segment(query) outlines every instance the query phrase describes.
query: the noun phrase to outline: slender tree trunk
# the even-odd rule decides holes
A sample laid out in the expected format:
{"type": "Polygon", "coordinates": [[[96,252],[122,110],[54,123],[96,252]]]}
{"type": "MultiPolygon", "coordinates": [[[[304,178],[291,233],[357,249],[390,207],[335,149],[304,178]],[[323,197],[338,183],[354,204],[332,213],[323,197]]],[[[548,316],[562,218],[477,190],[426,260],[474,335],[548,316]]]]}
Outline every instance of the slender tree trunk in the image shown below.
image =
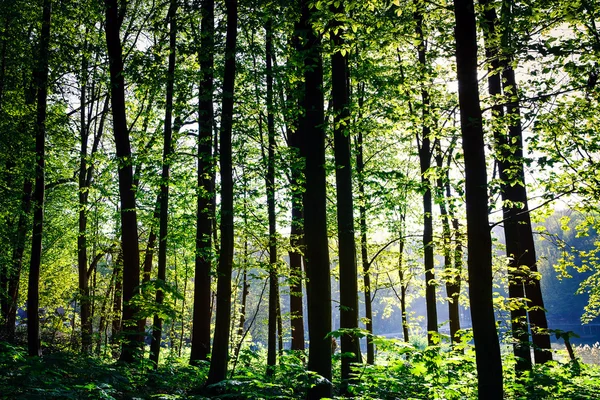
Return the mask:
{"type": "MultiPolygon", "coordinates": [[[[401,291],[400,302],[403,336],[404,342],[409,343],[409,328],[407,308],[407,294],[410,278],[406,276],[404,266],[404,258],[403,256],[405,244],[405,240],[403,237],[399,242],[399,248],[398,265],[400,289],[401,291]]],[[[400,236],[404,236],[404,229],[405,217],[404,213],[401,217],[400,236]]]]}
{"type": "MultiPolygon", "coordinates": [[[[169,55],[167,76],[165,118],[164,125],[164,140],[162,170],[160,192],[159,248],[157,278],[158,287],[156,291],[156,303],[159,308],[162,306],[164,299],[164,293],[162,287],[166,282],[167,247],[168,219],[169,182],[170,176],[170,166],[172,154],[172,131],[173,125],[172,121],[174,80],[176,57],[177,27],[177,12],[178,4],[177,0],[171,0],[168,14],[168,18],[170,23],[169,42],[169,55]]],[[[163,322],[161,316],[155,313],[153,325],[152,339],[150,349],[150,359],[156,367],[159,361],[160,347],[162,335],[162,328],[163,322]]]]}
{"type": "Polygon", "coordinates": [[[6,333],[9,342],[14,342],[15,338],[16,316],[20,279],[23,263],[23,258],[26,242],[31,209],[32,191],[33,187],[31,179],[25,175],[23,186],[23,191],[19,216],[17,225],[16,238],[12,256],[12,268],[8,270],[7,279],[7,288],[6,333]]]}
{"type": "Polygon", "coordinates": [[[325,379],[320,380],[308,390],[308,399],[319,399],[332,396],[331,380],[332,376],[332,351],[331,340],[326,336],[331,330],[331,289],[326,210],[325,132],[324,123],[323,66],[321,51],[321,38],[316,35],[312,27],[312,19],[315,15],[307,0],[301,0],[300,32],[299,37],[305,38],[303,49],[304,78],[305,86],[302,102],[303,113],[300,117],[300,134],[303,142],[302,149],[306,158],[305,177],[306,190],[304,196],[306,261],[308,310],[309,344],[308,370],[316,373],[325,379]]]}
{"type": "MultiPolygon", "coordinates": [[[[450,218],[447,205],[448,198],[444,197],[445,190],[443,174],[443,158],[440,141],[438,139],[435,144],[436,150],[436,165],[438,169],[436,183],[437,191],[436,195],[440,210],[440,214],[442,219],[442,225],[444,264],[444,268],[446,285],[446,291],[448,302],[450,337],[452,343],[457,343],[459,339],[457,333],[460,328],[459,309],[459,293],[456,283],[460,281],[460,277],[452,267],[453,262],[452,245],[452,237],[450,225],[450,218]]],[[[448,180],[448,174],[444,175],[448,180]]]]}
{"type": "Polygon", "coordinates": [[[126,118],[125,97],[125,86],[123,70],[122,49],[120,35],[120,28],[125,14],[125,6],[120,8],[119,4],[124,5],[116,0],[105,0],[106,10],[106,38],[110,67],[111,101],[116,152],[119,160],[118,174],[119,178],[119,191],[121,207],[121,234],[123,258],[123,326],[126,330],[127,339],[122,342],[120,361],[131,362],[137,357],[143,345],[143,321],[136,316],[137,308],[132,301],[139,290],[140,276],[139,250],[135,193],[135,188],[133,184],[133,171],[131,163],[132,156],[129,135],[126,118]]]}
{"type": "MultiPolygon", "coordinates": [[[[291,350],[304,351],[305,347],[304,316],[303,309],[303,292],[302,288],[303,276],[302,268],[304,233],[303,208],[304,174],[304,161],[301,154],[302,139],[299,132],[298,119],[294,116],[288,119],[287,129],[288,137],[288,145],[292,154],[290,169],[291,209],[290,248],[289,252],[290,268],[290,298],[291,350]]],[[[289,98],[293,99],[292,104],[302,107],[299,95],[303,88],[302,84],[296,84],[296,91],[290,90],[289,98]]],[[[293,36],[294,46],[299,55],[301,49],[298,38],[293,36]]],[[[283,94],[280,95],[283,104],[283,94]]]]}
{"type": "MultiPolygon", "coordinates": [[[[372,315],[371,288],[370,273],[370,263],[368,259],[368,248],[366,216],[366,199],[364,183],[364,165],[363,142],[363,134],[360,130],[357,137],[357,159],[356,164],[358,180],[359,210],[360,239],[361,245],[361,256],[363,273],[366,329],[370,334],[373,334],[372,315]]],[[[375,356],[374,345],[372,337],[367,337],[367,363],[373,365],[375,360],[375,356]]],[[[362,101],[359,99],[359,108],[362,108],[362,101]]]]}
{"type": "MultiPolygon", "coordinates": [[[[373,335],[371,290],[370,263],[368,259],[368,245],[366,215],[367,207],[367,198],[365,192],[365,186],[363,132],[359,130],[356,140],[356,165],[358,185],[359,207],[360,243],[361,251],[361,257],[363,273],[364,294],[365,308],[365,329],[373,335]]],[[[373,365],[375,360],[375,349],[372,337],[367,337],[367,363],[373,365]]],[[[360,83],[358,87],[359,93],[358,97],[359,119],[362,118],[360,114],[364,103],[364,83],[360,83]]]]}
{"type": "Polygon", "coordinates": [[[212,155],[213,103],[214,4],[214,0],[202,0],[201,45],[198,54],[200,61],[202,80],[200,87],[199,103],[198,173],[197,218],[194,296],[193,324],[191,356],[190,360],[192,363],[202,360],[207,360],[210,348],[211,292],[212,245],[212,236],[214,210],[212,204],[214,197],[214,159],[212,155]]]}
{"type": "MultiPolygon", "coordinates": [[[[123,279],[123,253],[120,247],[114,267],[114,277],[115,275],[114,284],[113,304],[112,315],[111,338],[111,344],[118,345],[120,341],[120,335],[122,327],[122,317],[123,285],[122,283],[123,279]]],[[[114,357],[116,358],[116,346],[113,350],[114,357]]]]}
{"type": "Polygon", "coordinates": [[[451,337],[455,338],[457,333],[460,329],[460,322],[459,299],[461,287],[461,273],[463,266],[463,251],[462,234],[459,221],[456,215],[456,208],[454,203],[452,200],[452,193],[449,174],[452,158],[450,152],[447,157],[445,188],[445,196],[448,202],[448,213],[452,223],[452,227],[454,238],[454,250],[453,254],[454,278],[450,284],[447,283],[447,287],[451,286],[448,296],[455,300],[457,317],[450,322],[451,326],[451,331],[456,333],[451,337]]]}
{"type": "MultiPolygon", "coordinates": [[[[431,160],[432,156],[430,135],[432,130],[429,125],[430,113],[430,101],[429,92],[424,88],[425,82],[421,82],[422,87],[421,92],[422,102],[421,106],[422,124],[422,129],[421,138],[417,137],[418,145],[421,174],[421,181],[423,193],[423,240],[425,276],[426,305],[428,340],[429,345],[433,344],[432,337],[432,333],[438,333],[437,321],[436,290],[434,267],[432,201],[431,183],[427,175],[427,173],[431,165],[431,160]]],[[[416,22],[416,32],[419,39],[418,51],[419,67],[421,71],[421,76],[426,76],[425,72],[427,68],[426,59],[426,43],[423,31],[423,11],[419,9],[421,6],[417,5],[418,10],[413,14],[416,22]]]]}
{"type": "Polygon", "coordinates": [[[228,365],[229,331],[231,315],[231,278],[232,274],[234,229],[233,222],[233,187],[232,164],[232,130],[234,98],[234,87],[236,68],[237,18],[237,0],[226,0],[227,28],[225,51],[225,66],[223,86],[223,99],[220,138],[221,203],[221,243],[218,270],[217,293],[217,304],[215,330],[210,368],[207,381],[209,384],[219,382],[226,378],[228,365]]]}
{"type": "Polygon", "coordinates": [[[100,356],[101,352],[102,335],[105,330],[106,323],[107,319],[107,307],[109,303],[113,289],[116,276],[117,269],[113,269],[113,270],[106,294],[102,301],[100,312],[100,318],[98,330],[98,339],[97,339],[95,352],[96,356],[100,356]]]}
{"type": "MultiPolygon", "coordinates": [[[[78,240],[77,239],[78,253],[79,289],[80,303],[81,335],[82,353],[88,353],[91,351],[92,341],[92,333],[91,310],[89,287],[89,283],[87,271],[87,214],[88,198],[87,173],[88,167],[87,163],[89,130],[86,119],[87,85],[87,76],[88,62],[87,57],[84,53],[82,56],[81,74],[80,105],[80,126],[81,144],[80,153],[79,184],[79,207],[78,240]]],[[[87,43],[85,43],[83,48],[87,47],[87,43]]]]}
{"type": "Polygon", "coordinates": [[[276,347],[279,303],[278,273],[277,262],[277,247],[275,201],[275,131],[273,103],[273,74],[272,61],[273,43],[272,20],[270,17],[266,24],[266,72],[267,90],[266,94],[267,116],[268,144],[268,156],[266,160],[267,168],[266,185],[269,231],[269,298],[268,335],[267,376],[271,376],[274,374],[277,357],[276,347]]]}
{"type": "MultiPolygon", "coordinates": [[[[356,250],[354,232],[354,226],[352,182],[352,168],[350,146],[350,136],[347,128],[350,121],[349,69],[347,56],[340,51],[344,45],[343,32],[341,28],[336,32],[334,27],[333,42],[335,47],[331,59],[332,99],[334,116],[333,121],[337,203],[338,240],[339,246],[340,300],[340,329],[358,329],[358,295],[356,250]]],[[[350,377],[350,364],[360,362],[360,344],[358,338],[351,335],[346,334],[341,336],[341,350],[342,354],[341,365],[342,393],[346,392],[350,377]]],[[[332,10],[337,15],[343,15],[345,11],[342,5],[332,10]]]]}
{"type": "Polygon", "coordinates": [[[467,213],[469,290],[478,377],[478,399],[503,399],[502,365],[499,345],[494,316],[492,292],[492,260],[491,237],[488,216],[488,202],[485,148],[477,76],[477,43],[475,14],[473,0],[454,0],[456,24],[455,33],[460,115],[465,168],[465,178],[467,213]]]}
{"type": "Polygon", "coordinates": [[[38,311],[39,307],[39,286],[42,245],[45,179],[45,144],[48,84],[50,32],[52,7],[51,0],[44,0],[43,7],[42,28],[40,38],[40,45],[39,62],[36,73],[37,97],[36,146],[35,189],[33,195],[33,204],[34,208],[33,221],[32,246],[28,286],[27,311],[28,339],[28,352],[30,356],[41,356],[39,317],[38,311]]]}

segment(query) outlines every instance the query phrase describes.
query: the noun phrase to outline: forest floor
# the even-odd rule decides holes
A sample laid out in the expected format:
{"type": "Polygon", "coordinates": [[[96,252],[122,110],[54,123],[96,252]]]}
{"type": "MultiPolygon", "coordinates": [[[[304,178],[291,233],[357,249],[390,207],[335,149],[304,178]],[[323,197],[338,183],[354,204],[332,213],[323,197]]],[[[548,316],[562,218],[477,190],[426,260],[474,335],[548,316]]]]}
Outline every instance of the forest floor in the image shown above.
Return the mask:
{"type": "MultiPolygon", "coordinates": [[[[236,364],[236,369],[229,380],[207,387],[205,382],[208,371],[208,362],[192,367],[184,360],[165,349],[165,359],[157,369],[146,359],[130,365],[120,364],[109,358],[87,357],[68,351],[49,352],[42,357],[27,357],[25,349],[0,342],[0,399],[197,399],[305,399],[308,386],[316,379],[305,368],[301,360],[288,352],[281,357],[275,376],[269,379],[265,375],[265,358],[262,352],[242,350],[236,364]]],[[[476,399],[476,378],[473,351],[447,352],[436,346],[419,350],[409,345],[395,344],[378,352],[378,365],[358,365],[354,371],[355,380],[350,386],[351,396],[343,397],[336,391],[340,381],[333,381],[335,398],[380,399],[476,399]]],[[[600,346],[579,346],[576,351],[581,359],[577,362],[554,361],[542,366],[536,366],[531,374],[518,380],[514,374],[514,360],[504,357],[504,383],[506,399],[600,399],[600,366],[582,362],[586,359],[597,361],[600,346]]],[[[339,353],[334,364],[339,368],[339,353]]],[[[334,370],[334,376],[339,376],[339,370],[334,370]]]]}

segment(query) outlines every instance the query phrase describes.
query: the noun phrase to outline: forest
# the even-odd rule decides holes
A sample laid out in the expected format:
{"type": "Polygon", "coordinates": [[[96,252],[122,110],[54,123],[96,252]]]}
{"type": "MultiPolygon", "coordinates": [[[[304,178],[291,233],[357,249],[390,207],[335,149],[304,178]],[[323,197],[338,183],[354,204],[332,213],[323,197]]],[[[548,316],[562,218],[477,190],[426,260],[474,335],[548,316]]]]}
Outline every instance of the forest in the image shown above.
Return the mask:
{"type": "Polygon", "coordinates": [[[600,4],[595,0],[81,0],[1,0],[0,13],[0,398],[5,399],[594,399],[600,394],[600,32],[600,4]]]}

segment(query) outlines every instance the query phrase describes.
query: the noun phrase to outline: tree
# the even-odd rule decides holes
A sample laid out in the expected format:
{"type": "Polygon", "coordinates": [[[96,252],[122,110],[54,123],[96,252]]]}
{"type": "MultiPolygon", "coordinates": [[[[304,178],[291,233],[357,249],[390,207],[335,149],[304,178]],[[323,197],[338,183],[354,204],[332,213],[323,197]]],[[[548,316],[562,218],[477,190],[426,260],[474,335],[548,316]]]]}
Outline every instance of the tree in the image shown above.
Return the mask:
{"type": "MultiPolygon", "coordinates": [[[[421,179],[423,195],[423,239],[427,317],[428,344],[433,345],[432,333],[438,333],[437,322],[436,289],[434,265],[432,197],[431,182],[427,175],[431,166],[432,150],[430,135],[431,135],[430,117],[431,111],[430,96],[428,90],[423,87],[421,89],[421,106],[422,128],[421,135],[417,134],[417,141],[421,173],[421,179]]],[[[423,11],[418,3],[414,16],[416,23],[416,31],[418,43],[418,58],[421,75],[425,75],[425,71],[427,67],[426,52],[427,43],[423,31],[423,11]]],[[[426,84],[422,81],[421,85],[426,84]]]]}
{"type": "Polygon", "coordinates": [[[207,360],[210,349],[211,287],[212,249],[212,242],[211,237],[213,228],[214,214],[212,210],[212,199],[214,195],[214,160],[212,156],[212,131],[214,119],[213,110],[213,79],[214,49],[214,0],[203,0],[201,11],[202,18],[201,22],[200,43],[198,54],[200,60],[201,78],[198,108],[199,127],[198,132],[198,173],[195,274],[193,324],[191,362],[202,360],[207,360]]]}
{"type": "Polygon", "coordinates": [[[218,268],[216,321],[208,383],[216,383],[225,379],[227,370],[231,313],[231,284],[234,242],[232,155],[232,130],[236,65],[237,23],[237,0],[226,0],[227,30],[225,49],[225,68],[223,84],[223,93],[220,136],[221,200],[221,242],[218,268]]]}
{"type": "MultiPolygon", "coordinates": [[[[340,329],[358,329],[358,298],[356,250],[354,232],[354,227],[352,179],[352,169],[350,145],[350,133],[348,127],[350,120],[350,111],[349,72],[348,61],[343,37],[344,31],[339,21],[345,17],[345,8],[341,5],[332,9],[335,19],[332,25],[334,51],[331,57],[331,71],[332,91],[331,95],[333,114],[334,148],[336,172],[337,212],[340,280],[340,329]]],[[[360,361],[360,348],[358,339],[351,334],[346,333],[341,336],[341,347],[342,357],[341,364],[342,391],[347,390],[346,386],[350,377],[350,363],[360,361]]]]}
{"type": "MultiPolygon", "coordinates": [[[[172,135],[173,125],[172,121],[176,55],[177,33],[177,18],[178,0],[171,0],[168,13],[168,20],[170,24],[169,37],[169,50],[167,78],[165,120],[164,123],[164,140],[162,170],[160,190],[160,196],[159,249],[156,300],[157,307],[161,307],[164,300],[164,288],[166,285],[167,252],[168,248],[167,243],[169,206],[169,191],[170,165],[172,162],[172,135]]],[[[154,318],[151,347],[150,352],[150,360],[157,365],[159,360],[160,346],[162,334],[162,327],[163,323],[162,318],[159,314],[155,314],[154,318]]]]}
{"type": "Polygon", "coordinates": [[[123,58],[120,34],[120,29],[126,12],[125,3],[120,4],[115,0],[105,0],[106,24],[105,29],[110,68],[111,102],[113,121],[113,132],[115,140],[116,154],[119,161],[118,173],[119,179],[119,185],[121,229],[121,236],[123,259],[123,326],[128,330],[128,340],[123,340],[120,360],[126,362],[132,362],[135,358],[143,339],[141,334],[143,330],[142,321],[136,316],[137,308],[132,300],[137,293],[140,281],[139,265],[139,250],[135,193],[133,185],[133,171],[131,163],[132,157],[129,134],[126,117],[125,96],[125,85],[123,71],[123,58]]]}
{"type": "Polygon", "coordinates": [[[308,399],[317,399],[331,396],[331,341],[327,336],[331,329],[331,296],[327,226],[325,154],[323,75],[323,64],[321,52],[321,39],[314,31],[313,25],[316,13],[307,0],[302,0],[301,5],[301,16],[297,28],[303,46],[304,88],[301,106],[302,113],[299,120],[299,128],[302,141],[302,151],[305,158],[305,190],[304,197],[305,257],[307,280],[308,322],[310,343],[309,348],[308,369],[324,377],[309,390],[308,399]]]}
{"type": "Polygon", "coordinates": [[[456,25],[455,34],[461,128],[465,167],[465,182],[467,213],[467,223],[469,294],[475,346],[478,377],[478,399],[503,399],[502,370],[500,350],[494,317],[492,293],[492,261],[491,236],[488,215],[487,177],[482,118],[477,81],[477,44],[475,14],[472,0],[454,0],[456,25]]]}
{"type": "Polygon", "coordinates": [[[267,199],[269,230],[269,302],[268,335],[267,376],[272,376],[274,372],[277,356],[276,352],[277,326],[278,315],[280,306],[279,301],[279,296],[278,271],[277,264],[278,260],[277,251],[277,234],[275,204],[275,125],[273,105],[273,67],[272,63],[273,45],[273,29],[272,18],[268,17],[265,28],[266,32],[266,37],[265,46],[267,91],[266,95],[267,117],[268,143],[268,155],[266,159],[266,166],[267,172],[265,178],[265,183],[267,199]]]}
{"type": "Polygon", "coordinates": [[[44,215],[45,169],[45,148],[47,107],[49,58],[50,50],[50,35],[52,8],[51,0],[45,0],[43,5],[42,28],[40,38],[39,62],[36,69],[37,103],[36,136],[36,155],[35,186],[33,194],[33,222],[32,245],[28,286],[27,308],[28,312],[27,326],[28,338],[28,351],[30,356],[41,356],[39,332],[39,289],[40,269],[42,253],[42,240],[44,215]]]}

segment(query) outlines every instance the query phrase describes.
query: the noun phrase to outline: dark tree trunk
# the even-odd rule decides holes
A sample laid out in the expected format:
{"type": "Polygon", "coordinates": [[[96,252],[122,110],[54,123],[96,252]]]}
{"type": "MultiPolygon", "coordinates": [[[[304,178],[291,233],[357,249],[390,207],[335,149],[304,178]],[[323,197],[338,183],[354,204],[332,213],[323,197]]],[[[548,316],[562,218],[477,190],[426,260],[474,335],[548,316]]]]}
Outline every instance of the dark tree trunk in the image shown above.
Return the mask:
{"type": "MultiPolygon", "coordinates": [[[[87,163],[89,130],[86,119],[87,85],[87,76],[88,62],[86,54],[82,55],[80,101],[80,130],[81,140],[79,178],[78,177],[79,189],[78,195],[79,205],[78,240],[77,239],[78,254],[78,263],[79,285],[81,330],[82,353],[88,353],[91,351],[92,341],[92,333],[91,310],[89,287],[89,282],[87,270],[87,217],[88,195],[87,177],[88,167],[87,163]]],[[[86,42],[83,47],[88,47],[86,42]]]]}
{"type": "MultiPolygon", "coordinates": [[[[534,241],[528,205],[528,199],[523,164],[522,128],[520,120],[520,107],[518,101],[517,85],[514,70],[507,61],[503,74],[504,96],[510,96],[507,106],[507,115],[510,120],[508,142],[515,146],[515,151],[509,160],[514,160],[509,167],[516,174],[513,178],[519,183],[510,185],[506,189],[507,198],[514,204],[523,204],[521,209],[513,207],[510,214],[505,222],[515,225],[516,236],[513,241],[514,249],[514,259],[515,267],[520,271],[525,267],[529,269],[529,273],[523,273],[524,279],[526,296],[530,301],[528,312],[534,350],[535,364],[545,363],[552,360],[552,355],[550,337],[548,333],[548,324],[541,290],[540,281],[536,276],[538,272],[534,241]]],[[[507,253],[508,251],[508,237],[507,239],[507,253]]]]}
{"type": "MultiPolygon", "coordinates": [[[[122,283],[123,277],[123,253],[121,248],[119,250],[116,261],[114,265],[114,287],[113,302],[112,315],[111,338],[111,342],[114,346],[119,344],[119,338],[122,327],[122,309],[123,287],[122,283]]],[[[113,349],[114,352],[117,349],[113,349]]]]}
{"type": "MultiPolygon", "coordinates": [[[[290,292],[291,344],[291,350],[305,351],[305,342],[302,283],[303,279],[302,263],[303,257],[303,245],[304,223],[303,218],[304,162],[301,149],[302,139],[299,128],[298,119],[295,114],[289,113],[287,121],[288,145],[291,151],[290,176],[291,198],[291,221],[289,258],[290,262],[290,292]]],[[[290,108],[302,106],[300,95],[304,86],[299,83],[295,85],[295,90],[289,90],[290,108]]],[[[291,39],[296,51],[295,60],[289,60],[288,63],[293,69],[295,65],[294,61],[298,62],[298,56],[302,49],[299,38],[295,34],[291,39]]],[[[284,104],[282,93],[280,103],[284,104]]]]}
{"type": "MultiPolygon", "coordinates": [[[[518,210],[506,203],[510,201],[509,194],[512,190],[509,174],[512,167],[510,159],[513,155],[507,137],[503,132],[502,121],[504,114],[503,105],[498,103],[492,106],[492,115],[495,121],[493,125],[493,132],[495,144],[495,156],[499,171],[501,196],[503,203],[504,230],[505,234],[507,255],[509,259],[508,270],[508,287],[509,297],[512,301],[521,302],[520,306],[510,308],[511,324],[512,335],[514,339],[513,350],[516,360],[516,369],[521,372],[532,369],[527,318],[527,313],[522,302],[525,295],[524,288],[524,279],[518,268],[519,258],[517,251],[520,246],[518,242],[518,227],[515,223],[514,215],[518,210]]],[[[493,97],[498,97],[502,95],[500,52],[497,42],[498,36],[496,31],[497,19],[495,8],[490,5],[489,0],[480,0],[480,4],[484,7],[484,33],[486,48],[486,56],[488,60],[488,92],[493,97]]]]}
{"type": "Polygon", "coordinates": [[[234,87],[236,68],[237,16],[237,0],[226,0],[227,28],[225,52],[225,65],[223,87],[223,99],[220,136],[221,203],[221,240],[218,270],[217,293],[217,302],[215,330],[210,368],[207,382],[210,384],[222,381],[226,378],[228,361],[229,331],[231,316],[231,280],[232,274],[234,229],[233,222],[233,187],[232,164],[232,131],[234,96],[234,87]]]}
{"type": "Polygon", "coordinates": [[[106,44],[110,66],[111,101],[113,120],[113,130],[115,138],[115,145],[119,162],[119,195],[121,202],[121,245],[123,253],[123,320],[122,324],[127,337],[122,343],[120,361],[131,362],[137,358],[143,344],[143,321],[136,316],[137,308],[132,301],[138,290],[140,283],[140,261],[135,200],[135,189],[133,185],[133,169],[131,165],[131,149],[125,113],[125,81],[123,75],[123,56],[119,33],[125,12],[124,6],[120,10],[118,0],[105,0],[106,8],[106,44]]]}
{"type": "Polygon", "coordinates": [[[125,97],[125,85],[123,71],[122,49],[120,36],[120,29],[125,11],[124,7],[120,8],[118,0],[105,0],[106,10],[106,38],[110,67],[111,101],[116,152],[119,160],[118,174],[119,178],[119,191],[121,207],[121,234],[123,258],[123,320],[122,324],[127,337],[122,343],[120,361],[131,362],[138,356],[143,344],[143,321],[136,316],[137,308],[132,302],[133,298],[138,292],[140,280],[139,246],[138,239],[135,191],[133,184],[133,172],[131,162],[131,151],[129,135],[126,118],[125,97]]]}
{"type": "MultiPolygon", "coordinates": [[[[445,191],[444,181],[442,173],[444,167],[440,141],[438,139],[435,144],[436,148],[436,165],[438,169],[436,184],[437,191],[436,195],[440,210],[440,214],[442,219],[442,233],[443,241],[444,269],[448,302],[450,337],[452,343],[457,343],[459,339],[456,332],[460,329],[459,308],[459,293],[456,283],[460,281],[460,277],[452,267],[453,262],[452,245],[452,238],[447,200],[444,193],[445,191]]],[[[444,176],[448,179],[448,173],[444,176]]]]}
{"type": "Polygon", "coordinates": [[[103,333],[106,328],[107,314],[107,307],[109,307],[109,301],[111,297],[113,290],[114,284],[118,270],[115,268],[113,270],[106,294],[102,301],[100,312],[100,317],[98,329],[98,334],[95,351],[96,356],[100,356],[101,352],[102,338],[103,333]]]}
{"type": "MultiPolygon", "coordinates": [[[[144,256],[142,276],[142,287],[149,282],[151,277],[153,263],[153,259],[157,236],[156,230],[153,223],[150,228],[146,249],[144,256]]],[[[153,213],[152,221],[157,221],[160,217],[160,208],[158,205],[160,202],[160,193],[157,197],[156,205],[157,204],[153,213]]]]}
{"type": "Polygon", "coordinates": [[[266,95],[267,117],[268,143],[268,156],[266,160],[267,175],[265,176],[266,188],[269,229],[269,295],[268,308],[269,312],[268,321],[268,333],[267,376],[273,376],[277,360],[276,343],[277,337],[277,328],[279,304],[278,272],[277,263],[277,249],[275,199],[275,129],[273,103],[273,74],[272,61],[273,43],[272,20],[270,17],[266,24],[266,72],[267,90],[266,95]]]}
{"type": "Polygon", "coordinates": [[[492,292],[492,263],[491,236],[488,215],[488,202],[485,148],[477,76],[477,45],[475,11],[472,0],[454,0],[456,24],[455,33],[460,115],[465,168],[465,180],[467,213],[468,255],[469,290],[478,377],[478,399],[503,399],[502,363],[494,316],[492,292]]]}
{"type": "Polygon", "coordinates": [[[198,173],[197,219],[195,269],[193,325],[191,352],[190,362],[195,362],[208,359],[210,348],[211,291],[212,245],[213,217],[214,181],[214,159],[212,155],[213,103],[214,5],[214,0],[202,0],[201,45],[198,53],[200,64],[202,80],[200,85],[199,102],[198,173]]]}
{"type": "MultiPolygon", "coordinates": [[[[429,92],[424,88],[425,82],[421,82],[422,87],[421,94],[422,102],[421,106],[422,131],[420,139],[417,137],[421,176],[421,180],[423,195],[423,237],[425,280],[427,322],[428,340],[429,345],[433,344],[432,337],[432,333],[438,333],[437,321],[436,290],[434,267],[432,203],[432,197],[431,184],[427,174],[431,164],[432,153],[431,148],[431,138],[430,140],[431,129],[429,125],[430,115],[430,103],[429,92]]],[[[422,10],[419,10],[413,14],[416,22],[416,32],[419,39],[418,52],[419,66],[422,77],[426,76],[425,72],[427,68],[426,59],[426,43],[423,31],[423,17],[422,10]]]]}
{"type": "Polygon", "coordinates": [[[405,239],[401,239],[399,243],[399,258],[398,262],[399,272],[399,279],[400,283],[401,295],[400,301],[402,321],[403,336],[404,342],[409,343],[409,329],[407,309],[407,302],[406,297],[409,283],[409,279],[405,276],[405,272],[403,264],[404,240],[405,239]]]}
{"type": "Polygon", "coordinates": [[[299,122],[300,134],[303,142],[302,149],[306,159],[304,204],[305,218],[305,258],[308,283],[307,288],[309,341],[309,350],[308,369],[325,378],[309,389],[308,399],[319,399],[332,396],[331,378],[332,374],[332,351],[331,340],[326,336],[331,330],[331,290],[327,227],[326,200],[325,143],[324,118],[323,67],[321,41],[312,28],[312,23],[315,13],[309,6],[308,0],[302,0],[301,5],[302,9],[299,27],[301,31],[298,36],[304,38],[303,57],[305,90],[303,94],[302,105],[303,112],[299,122]]]}
{"type": "MultiPolygon", "coordinates": [[[[238,329],[238,335],[241,339],[244,333],[244,329],[246,318],[246,309],[247,297],[249,293],[249,287],[247,277],[247,268],[245,263],[243,273],[242,292],[242,296],[240,310],[240,319],[238,329]]],[[[247,254],[247,240],[245,246],[245,254],[247,254]]]]}
{"type": "MultiPolygon", "coordinates": [[[[169,52],[167,76],[165,111],[163,156],[160,192],[159,249],[158,259],[156,301],[157,307],[161,307],[164,300],[164,293],[162,289],[166,282],[167,247],[168,219],[169,181],[170,177],[170,166],[172,154],[172,135],[173,125],[172,120],[173,104],[174,82],[176,55],[177,29],[177,14],[178,0],[171,0],[168,15],[168,19],[170,23],[169,42],[169,52]]],[[[159,359],[162,330],[163,321],[159,314],[155,314],[154,318],[151,344],[150,349],[150,359],[157,367],[159,359]]]]}
{"type": "MultiPolygon", "coordinates": [[[[356,249],[354,233],[354,226],[352,182],[352,168],[350,146],[350,136],[347,128],[350,122],[349,97],[349,72],[347,56],[342,54],[340,50],[344,46],[343,29],[335,30],[332,39],[335,47],[331,59],[332,99],[334,117],[333,121],[336,182],[339,255],[340,293],[340,329],[358,329],[358,294],[356,249]]],[[[346,393],[350,374],[350,364],[360,362],[360,344],[358,338],[351,335],[346,334],[341,336],[341,366],[342,392],[346,393]]],[[[343,4],[331,10],[337,15],[344,15],[343,4]]]]}
{"type": "Polygon", "coordinates": [[[16,237],[12,257],[12,268],[7,271],[7,306],[5,319],[7,340],[14,343],[15,335],[17,305],[20,282],[20,278],[23,264],[23,257],[26,243],[31,207],[33,184],[29,177],[24,178],[21,206],[17,226],[16,237]]]}
{"type": "MultiPolygon", "coordinates": [[[[368,259],[368,248],[366,216],[366,200],[364,178],[364,165],[363,136],[362,131],[359,131],[357,138],[357,159],[356,164],[358,180],[359,210],[360,239],[361,245],[361,256],[363,273],[366,329],[371,335],[373,333],[372,316],[371,288],[370,275],[370,263],[368,259]]],[[[367,364],[374,364],[375,358],[375,354],[373,341],[371,337],[367,337],[367,364]]],[[[362,94],[359,100],[359,109],[362,108],[362,94]]]]}
{"type": "Polygon", "coordinates": [[[45,165],[45,146],[47,106],[50,32],[52,7],[51,0],[44,0],[43,7],[42,28],[40,38],[40,44],[39,63],[36,72],[37,96],[36,149],[35,187],[33,195],[33,221],[32,244],[28,286],[27,311],[28,345],[28,352],[30,356],[41,356],[39,321],[39,284],[42,249],[43,219],[44,215],[45,165]]]}
{"type": "Polygon", "coordinates": [[[455,300],[456,304],[452,306],[457,309],[452,312],[457,314],[455,319],[451,319],[450,324],[451,332],[455,332],[452,337],[455,338],[457,333],[460,329],[459,306],[459,299],[461,287],[461,273],[463,266],[463,253],[462,234],[459,221],[456,215],[456,208],[452,198],[452,193],[449,174],[452,158],[450,152],[447,157],[445,188],[445,196],[448,202],[448,211],[452,224],[452,228],[454,236],[454,249],[453,253],[454,277],[452,281],[446,284],[448,296],[455,300]]]}

